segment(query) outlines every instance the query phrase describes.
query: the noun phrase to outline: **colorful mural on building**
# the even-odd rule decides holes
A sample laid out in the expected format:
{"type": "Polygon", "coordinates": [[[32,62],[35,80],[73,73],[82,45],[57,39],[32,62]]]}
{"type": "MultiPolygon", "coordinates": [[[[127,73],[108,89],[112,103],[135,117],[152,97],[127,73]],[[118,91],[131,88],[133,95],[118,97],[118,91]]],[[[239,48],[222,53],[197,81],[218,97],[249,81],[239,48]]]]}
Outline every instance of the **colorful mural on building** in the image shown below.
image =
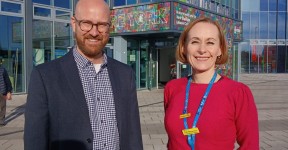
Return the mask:
{"type": "Polygon", "coordinates": [[[218,22],[223,28],[224,32],[226,36],[229,49],[229,58],[228,63],[224,66],[219,66],[219,71],[220,73],[232,78],[233,74],[233,55],[232,46],[234,41],[242,41],[242,22],[230,19],[220,15],[194,8],[190,6],[181,3],[175,2],[167,2],[163,3],[156,3],[145,5],[113,9],[111,13],[112,17],[112,25],[111,32],[112,34],[139,33],[146,31],[161,31],[165,30],[176,31],[183,31],[186,25],[197,18],[203,16],[209,17],[218,22]],[[173,4],[174,6],[173,13],[171,8],[173,4]],[[170,19],[170,15],[173,19],[172,23],[170,19]]]}
{"type": "Polygon", "coordinates": [[[185,5],[178,3],[174,2],[174,25],[173,29],[180,30],[184,30],[184,27],[190,22],[194,20],[199,17],[203,16],[212,18],[213,20],[217,20],[224,30],[225,35],[226,33],[227,38],[231,38],[234,40],[239,40],[240,42],[242,35],[241,37],[242,31],[242,23],[237,21],[231,20],[233,19],[228,18],[218,15],[208,12],[185,5]]]}
{"type": "Polygon", "coordinates": [[[119,33],[134,32],[149,31],[166,30],[170,29],[170,2],[164,2],[166,3],[161,3],[145,5],[138,6],[134,7],[130,7],[115,9],[111,11],[112,22],[112,26],[111,33],[119,33]]]}

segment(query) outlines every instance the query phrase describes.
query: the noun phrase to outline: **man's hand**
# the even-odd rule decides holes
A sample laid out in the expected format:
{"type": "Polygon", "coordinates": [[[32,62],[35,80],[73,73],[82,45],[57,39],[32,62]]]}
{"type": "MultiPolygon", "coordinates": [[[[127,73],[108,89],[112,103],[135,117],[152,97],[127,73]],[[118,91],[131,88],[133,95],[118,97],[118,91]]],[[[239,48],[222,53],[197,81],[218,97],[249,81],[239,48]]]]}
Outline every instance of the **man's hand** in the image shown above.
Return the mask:
{"type": "Polygon", "coordinates": [[[6,96],[3,97],[7,100],[11,100],[12,99],[12,95],[9,91],[6,95],[6,96]]]}

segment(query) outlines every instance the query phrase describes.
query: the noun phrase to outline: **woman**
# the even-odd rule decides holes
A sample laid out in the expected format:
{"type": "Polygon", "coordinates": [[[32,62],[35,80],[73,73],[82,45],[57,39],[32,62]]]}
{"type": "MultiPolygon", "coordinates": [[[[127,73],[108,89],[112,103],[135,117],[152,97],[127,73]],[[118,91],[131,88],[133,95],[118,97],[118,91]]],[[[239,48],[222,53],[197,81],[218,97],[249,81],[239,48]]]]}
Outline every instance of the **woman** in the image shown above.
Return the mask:
{"type": "Polygon", "coordinates": [[[223,31],[218,23],[208,18],[199,18],[189,24],[181,34],[176,52],[177,61],[190,64],[193,72],[191,76],[173,80],[167,83],[164,93],[165,121],[165,126],[168,137],[168,150],[233,150],[236,141],[239,145],[239,150],[259,150],[259,142],[258,119],[257,111],[252,93],[246,85],[232,80],[224,76],[217,74],[216,65],[225,64],[228,58],[226,43],[223,31]]]}

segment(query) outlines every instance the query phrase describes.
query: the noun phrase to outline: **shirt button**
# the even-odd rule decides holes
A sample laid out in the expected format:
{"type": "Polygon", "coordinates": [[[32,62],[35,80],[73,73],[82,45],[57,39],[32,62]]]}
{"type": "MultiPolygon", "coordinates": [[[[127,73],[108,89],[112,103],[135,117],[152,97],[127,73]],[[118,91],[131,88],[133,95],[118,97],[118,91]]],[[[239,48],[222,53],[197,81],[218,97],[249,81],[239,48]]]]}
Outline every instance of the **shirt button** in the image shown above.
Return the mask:
{"type": "Polygon", "coordinates": [[[87,140],[88,143],[91,143],[92,141],[89,137],[87,140]]]}

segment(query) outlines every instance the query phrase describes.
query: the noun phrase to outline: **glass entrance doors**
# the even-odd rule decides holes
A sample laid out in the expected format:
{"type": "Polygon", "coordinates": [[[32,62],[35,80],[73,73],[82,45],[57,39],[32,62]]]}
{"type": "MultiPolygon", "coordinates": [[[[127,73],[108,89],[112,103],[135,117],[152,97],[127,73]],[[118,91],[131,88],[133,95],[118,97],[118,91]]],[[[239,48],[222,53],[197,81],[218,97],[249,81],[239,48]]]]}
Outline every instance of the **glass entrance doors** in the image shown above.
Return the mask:
{"type": "Polygon", "coordinates": [[[140,63],[139,70],[139,87],[140,89],[147,88],[148,72],[148,60],[149,62],[148,53],[148,49],[149,43],[145,40],[141,41],[140,42],[140,56],[139,65],[140,63]]]}
{"type": "Polygon", "coordinates": [[[157,58],[157,52],[155,49],[156,53],[154,52],[153,51],[149,45],[149,44],[148,40],[142,40],[128,39],[127,42],[127,64],[131,66],[133,69],[136,75],[136,83],[137,89],[151,89],[157,87],[157,70],[158,68],[157,63],[157,59],[155,61],[155,58],[157,58]]]}

